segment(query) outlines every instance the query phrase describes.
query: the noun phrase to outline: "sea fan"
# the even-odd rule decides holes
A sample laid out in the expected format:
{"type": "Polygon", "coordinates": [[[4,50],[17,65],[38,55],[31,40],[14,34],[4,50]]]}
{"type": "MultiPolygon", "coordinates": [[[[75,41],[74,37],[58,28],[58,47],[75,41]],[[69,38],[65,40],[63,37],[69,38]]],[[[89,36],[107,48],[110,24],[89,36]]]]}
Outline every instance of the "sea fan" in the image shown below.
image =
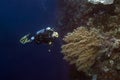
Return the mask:
{"type": "Polygon", "coordinates": [[[72,32],[74,33],[68,33],[67,36],[66,35],[64,39],[63,40],[68,44],[63,45],[62,48],[62,54],[63,52],[65,57],[63,58],[68,61],[72,64],[75,64],[78,70],[81,70],[85,72],[87,70],[94,64],[96,58],[99,54],[99,52],[102,46],[102,44],[104,40],[103,36],[99,34],[101,33],[97,30],[93,28],[93,29],[88,30],[87,28],[83,27],[79,27],[72,32]]]}

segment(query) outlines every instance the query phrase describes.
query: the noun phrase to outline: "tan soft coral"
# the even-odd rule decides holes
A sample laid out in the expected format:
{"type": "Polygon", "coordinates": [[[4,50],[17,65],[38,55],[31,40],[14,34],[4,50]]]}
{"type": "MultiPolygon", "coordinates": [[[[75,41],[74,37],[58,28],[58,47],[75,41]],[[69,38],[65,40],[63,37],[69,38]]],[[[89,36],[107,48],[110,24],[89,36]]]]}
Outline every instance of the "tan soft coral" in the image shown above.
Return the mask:
{"type": "Polygon", "coordinates": [[[109,33],[105,33],[100,30],[93,28],[87,29],[89,28],[83,27],[79,27],[72,32],[73,33],[69,33],[62,39],[66,42],[65,43],[62,47],[62,52],[64,55],[64,59],[70,63],[75,65],[76,66],[78,71],[82,71],[86,73],[87,75],[91,75],[91,76],[95,74],[98,75],[98,80],[106,80],[112,77],[113,78],[109,80],[114,80],[114,73],[115,74],[117,75],[115,80],[120,79],[119,75],[120,71],[119,72],[120,68],[120,39],[118,39],[114,36],[110,36],[112,35],[109,33]],[[104,76],[100,74],[104,74],[106,76],[104,76]],[[109,75],[113,75],[113,76],[109,76],[109,75]]]}
{"type": "Polygon", "coordinates": [[[83,27],[79,27],[72,32],[74,33],[68,33],[63,40],[67,43],[66,44],[62,46],[62,53],[64,53],[64,59],[68,61],[72,64],[75,64],[78,70],[81,70],[85,72],[94,64],[96,58],[99,54],[99,52],[101,48],[101,46],[104,40],[103,36],[101,35],[100,34],[99,30],[93,29],[95,28],[88,30],[87,28],[83,27]]]}

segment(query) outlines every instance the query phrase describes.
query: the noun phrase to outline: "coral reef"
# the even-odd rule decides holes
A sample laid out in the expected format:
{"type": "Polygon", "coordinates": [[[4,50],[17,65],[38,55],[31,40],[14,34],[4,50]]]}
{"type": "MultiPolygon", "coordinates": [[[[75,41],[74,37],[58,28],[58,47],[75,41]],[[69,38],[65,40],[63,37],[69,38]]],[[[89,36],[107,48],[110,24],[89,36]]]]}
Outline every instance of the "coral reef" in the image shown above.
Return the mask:
{"type": "Polygon", "coordinates": [[[120,45],[120,39],[116,39],[115,37],[111,37],[108,33],[104,33],[97,29],[93,28],[88,29],[84,27],[79,27],[72,32],[73,33],[69,33],[62,39],[67,43],[62,46],[62,52],[64,55],[64,59],[69,62],[71,63],[69,64],[75,64],[75,67],[76,65],[78,71],[82,71],[86,73],[86,74],[91,76],[95,74],[100,75],[98,78],[98,79],[101,78],[101,73],[107,75],[103,76],[101,80],[107,80],[106,79],[113,80],[117,80],[112,78],[114,78],[114,74],[116,73],[116,75],[115,76],[120,79],[119,75],[118,75],[120,68],[120,55],[119,51],[120,45]],[[103,78],[103,77],[106,78],[104,79],[103,78]]]}
{"type": "Polygon", "coordinates": [[[86,73],[86,74],[90,76],[97,75],[97,80],[120,80],[120,75],[119,77],[120,71],[120,0],[114,0],[114,4],[107,5],[99,4],[92,4],[87,2],[87,0],[64,0],[62,6],[63,4],[62,10],[63,14],[59,21],[61,30],[62,33],[63,29],[66,33],[62,36],[64,36],[63,41],[65,42],[62,46],[62,52],[64,56],[64,59],[70,63],[71,64],[75,65],[78,71],[82,71],[86,73]],[[67,32],[67,36],[66,34],[67,32]]]}
{"type": "Polygon", "coordinates": [[[58,23],[57,21],[57,26],[59,26],[59,27],[61,31],[60,31],[63,37],[66,33],[71,32],[72,32],[72,31],[79,26],[83,26],[84,24],[84,26],[93,27],[93,26],[95,27],[99,27],[99,26],[103,28],[103,26],[106,26],[106,28],[104,27],[105,28],[104,31],[111,28],[109,26],[108,24],[112,22],[115,18],[116,19],[118,20],[115,22],[119,23],[119,21],[116,16],[120,14],[120,1],[118,0],[114,0],[114,4],[107,5],[99,4],[94,4],[88,3],[88,0],[60,0],[59,2],[60,6],[59,4],[60,10],[62,12],[59,12],[60,15],[58,23]]]}

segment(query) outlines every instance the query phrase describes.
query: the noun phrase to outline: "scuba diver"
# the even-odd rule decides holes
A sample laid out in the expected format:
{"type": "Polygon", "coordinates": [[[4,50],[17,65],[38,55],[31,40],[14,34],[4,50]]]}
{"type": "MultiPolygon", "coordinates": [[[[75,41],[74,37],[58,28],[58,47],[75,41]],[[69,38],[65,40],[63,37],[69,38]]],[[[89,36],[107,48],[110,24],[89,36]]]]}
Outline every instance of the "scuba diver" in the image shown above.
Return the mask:
{"type": "Polygon", "coordinates": [[[55,30],[50,27],[45,28],[47,29],[42,29],[36,32],[37,33],[33,36],[30,35],[32,34],[28,34],[24,36],[20,39],[20,43],[24,44],[33,42],[33,40],[36,44],[40,44],[44,43],[50,45],[54,42],[54,40],[58,38],[59,36],[58,32],[54,31],[55,30]]]}

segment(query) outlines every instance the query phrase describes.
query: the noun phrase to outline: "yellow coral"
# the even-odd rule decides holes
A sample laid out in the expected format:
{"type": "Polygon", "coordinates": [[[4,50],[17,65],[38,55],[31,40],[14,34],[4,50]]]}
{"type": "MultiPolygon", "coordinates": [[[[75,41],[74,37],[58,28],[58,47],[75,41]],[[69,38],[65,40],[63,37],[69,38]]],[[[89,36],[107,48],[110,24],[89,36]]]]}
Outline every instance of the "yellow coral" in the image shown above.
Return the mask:
{"type": "Polygon", "coordinates": [[[63,45],[62,48],[62,52],[64,55],[64,59],[71,63],[71,64],[75,64],[78,70],[81,70],[85,72],[94,64],[95,60],[98,55],[99,51],[101,48],[102,42],[103,44],[104,39],[100,34],[99,30],[97,30],[94,28],[93,28],[89,30],[87,28],[83,27],[79,27],[72,32],[73,33],[68,33],[67,36],[66,36],[62,39],[67,43],[63,45]]]}

